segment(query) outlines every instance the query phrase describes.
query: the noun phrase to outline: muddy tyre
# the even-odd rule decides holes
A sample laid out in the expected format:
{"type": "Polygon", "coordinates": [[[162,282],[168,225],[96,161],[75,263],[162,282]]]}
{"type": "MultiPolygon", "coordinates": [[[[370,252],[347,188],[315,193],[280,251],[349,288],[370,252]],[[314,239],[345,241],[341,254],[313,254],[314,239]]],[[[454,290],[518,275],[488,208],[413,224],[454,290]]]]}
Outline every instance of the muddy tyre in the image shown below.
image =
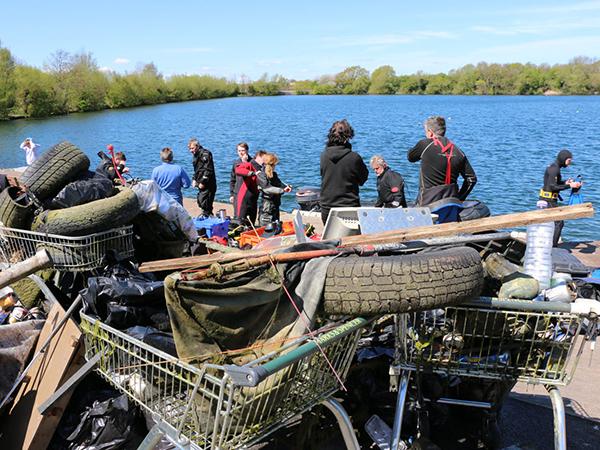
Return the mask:
{"type": "Polygon", "coordinates": [[[0,192],[0,221],[4,227],[23,229],[29,229],[33,218],[33,214],[35,210],[35,206],[29,194],[22,193],[19,187],[11,186],[0,192]]]}
{"type": "Polygon", "coordinates": [[[64,209],[46,211],[35,219],[33,226],[33,230],[46,233],[70,236],[82,236],[122,226],[129,223],[136,217],[140,210],[136,194],[130,188],[124,188],[115,196],[64,209]]]}
{"type": "Polygon", "coordinates": [[[336,258],[329,264],[324,289],[324,309],[326,313],[338,315],[377,315],[391,313],[401,313],[432,309],[462,302],[479,295],[483,286],[483,269],[479,253],[475,250],[466,246],[437,251],[405,255],[336,258]]]}
{"type": "Polygon", "coordinates": [[[44,153],[27,168],[21,177],[20,181],[28,187],[30,191],[41,201],[54,197],[65,185],[75,180],[88,170],[90,165],[89,158],[78,148],[74,145],[68,142],[62,142],[54,146],[44,153]]]}

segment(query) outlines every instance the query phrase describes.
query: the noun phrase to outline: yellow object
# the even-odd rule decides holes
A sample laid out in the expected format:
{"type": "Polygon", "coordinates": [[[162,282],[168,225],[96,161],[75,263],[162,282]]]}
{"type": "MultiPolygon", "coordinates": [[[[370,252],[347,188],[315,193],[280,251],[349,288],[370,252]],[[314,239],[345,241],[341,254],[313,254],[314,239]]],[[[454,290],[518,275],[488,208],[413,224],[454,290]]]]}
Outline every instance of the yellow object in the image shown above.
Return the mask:
{"type": "Polygon", "coordinates": [[[16,302],[12,294],[13,293],[9,294],[5,297],[1,299],[0,300],[0,308],[6,311],[7,310],[15,306],[16,302]]]}
{"type": "Polygon", "coordinates": [[[558,193],[549,192],[542,189],[540,189],[539,196],[543,198],[552,199],[558,199],[558,193]]]}

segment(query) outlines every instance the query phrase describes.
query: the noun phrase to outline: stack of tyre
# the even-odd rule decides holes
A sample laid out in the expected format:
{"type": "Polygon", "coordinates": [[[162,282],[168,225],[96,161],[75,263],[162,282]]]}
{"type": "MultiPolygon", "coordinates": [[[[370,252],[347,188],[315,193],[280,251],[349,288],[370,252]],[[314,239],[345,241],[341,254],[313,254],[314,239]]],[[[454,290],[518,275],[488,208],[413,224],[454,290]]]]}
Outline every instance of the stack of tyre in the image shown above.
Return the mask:
{"type": "Polygon", "coordinates": [[[6,227],[22,229],[67,236],[85,236],[128,224],[136,217],[140,210],[136,195],[130,188],[113,188],[107,195],[107,197],[70,207],[59,209],[48,208],[55,196],[69,184],[79,182],[89,175],[90,160],[79,148],[68,142],[62,142],[52,147],[26,169],[19,182],[28,188],[24,194],[22,187],[9,187],[0,193],[0,222],[6,227]]]}

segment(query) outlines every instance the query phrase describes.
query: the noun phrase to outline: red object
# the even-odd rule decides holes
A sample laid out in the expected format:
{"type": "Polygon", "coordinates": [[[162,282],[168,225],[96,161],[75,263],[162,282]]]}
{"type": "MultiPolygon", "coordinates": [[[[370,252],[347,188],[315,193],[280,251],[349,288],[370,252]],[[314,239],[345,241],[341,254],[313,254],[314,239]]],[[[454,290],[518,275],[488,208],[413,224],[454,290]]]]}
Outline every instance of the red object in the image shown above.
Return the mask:
{"type": "Polygon", "coordinates": [[[433,139],[434,144],[440,147],[445,155],[447,160],[447,163],[445,177],[445,184],[447,185],[451,183],[451,165],[450,161],[453,154],[454,145],[449,139],[446,146],[442,145],[442,144],[438,138],[434,136],[433,139]]]}
{"type": "Polygon", "coordinates": [[[112,153],[114,150],[114,148],[112,144],[110,144],[107,146],[107,150],[112,153]]]}
{"type": "MultiPolygon", "coordinates": [[[[239,242],[240,247],[247,245],[255,246],[261,241],[266,240],[262,236],[265,231],[265,227],[260,227],[255,230],[257,231],[251,230],[240,233],[240,237],[239,242]]],[[[294,227],[292,221],[286,221],[282,223],[282,232],[279,234],[271,236],[272,237],[285,236],[294,234],[294,227]]]]}

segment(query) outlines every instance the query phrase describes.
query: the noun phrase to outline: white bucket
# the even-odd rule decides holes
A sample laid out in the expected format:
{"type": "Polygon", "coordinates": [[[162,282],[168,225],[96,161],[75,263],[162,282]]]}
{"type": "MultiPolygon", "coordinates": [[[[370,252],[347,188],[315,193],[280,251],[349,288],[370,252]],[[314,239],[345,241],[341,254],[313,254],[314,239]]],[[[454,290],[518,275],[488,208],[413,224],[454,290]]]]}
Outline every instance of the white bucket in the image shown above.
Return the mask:
{"type": "Polygon", "coordinates": [[[567,282],[563,282],[553,287],[545,290],[544,293],[547,301],[554,302],[569,303],[573,301],[576,297],[576,293],[572,290],[567,282]]]}

